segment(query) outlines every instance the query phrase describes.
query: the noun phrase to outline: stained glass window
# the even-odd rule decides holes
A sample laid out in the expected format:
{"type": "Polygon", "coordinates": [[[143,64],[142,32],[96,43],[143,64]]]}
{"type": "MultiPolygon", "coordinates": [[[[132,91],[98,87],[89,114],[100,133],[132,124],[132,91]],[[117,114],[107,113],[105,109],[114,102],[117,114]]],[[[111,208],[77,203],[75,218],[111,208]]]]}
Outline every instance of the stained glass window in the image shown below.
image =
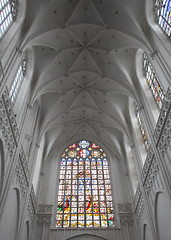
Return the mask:
{"type": "Polygon", "coordinates": [[[62,228],[72,227],[76,227],[80,228],[85,227],[89,228],[92,227],[114,227],[115,225],[113,204],[112,201],[111,185],[110,183],[108,161],[105,153],[102,148],[101,148],[94,143],[84,140],[78,142],[73,144],[66,149],[62,156],[60,168],[58,198],[56,220],[56,227],[62,228]]]}
{"type": "Polygon", "coordinates": [[[170,39],[171,35],[171,0],[156,0],[155,3],[155,14],[156,20],[159,25],[161,28],[166,34],[170,39]]]}
{"type": "Polygon", "coordinates": [[[8,30],[12,24],[15,20],[16,19],[16,15],[17,7],[16,0],[0,0],[0,39],[2,39],[2,38],[8,30]]]}
{"type": "Polygon", "coordinates": [[[10,90],[9,95],[9,96],[11,100],[11,101],[13,105],[16,99],[21,86],[23,81],[26,70],[26,58],[24,57],[15,77],[15,79],[10,90]]]}
{"type": "Polygon", "coordinates": [[[147,79],[148,85],[149,85],[156,102],[158,104],[159,108],[161,108],[163,100],[165,99],[165,93],[162,88],[158,78],[156,75],[152,66],[148,59],[147,55],[145,53],[144,55],[144,66],[146,81],[147,79]]]}
{"type": "Polygon", "coordinates": [[[147,152],[149,148],[149,145],[146,134],[144,128],[141,116],[138,109],[138,107],[136,104],[136,114],[138,122],[140,129],[144,142],[147,152]]]}

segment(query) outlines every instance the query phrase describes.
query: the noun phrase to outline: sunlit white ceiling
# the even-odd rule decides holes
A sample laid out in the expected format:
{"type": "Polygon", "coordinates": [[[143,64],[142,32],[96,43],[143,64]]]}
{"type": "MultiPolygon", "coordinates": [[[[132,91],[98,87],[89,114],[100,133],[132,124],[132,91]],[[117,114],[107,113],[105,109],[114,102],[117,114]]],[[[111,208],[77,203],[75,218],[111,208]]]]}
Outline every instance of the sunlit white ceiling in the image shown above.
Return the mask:
{"type": "Polygon", "coordinates": [[[137,97],[135,66],[135,56],[138,49],[149,50],[148,42],[142,30],[143,26],[143,1],[130,0],[54,0],[52,1],[30,1],[30,10],[27,18],[29,29],[27,32],[22,48],[25,50],[33,47],[35,55],[35,65],[34,82],[32,98],[32,105],[37,101],[40,105],[40,124],[41,134],[45,134],[49,151],[54,150],[57,146],[60,147],[64,143],[74,141],[81,138],[86,139],[97,140],[105,145],[109,144],[117,154],[122,154],[125,136],[127,136],[131,143],[131,135],[129,127],[129,98],[136,99],[137,97]]]}

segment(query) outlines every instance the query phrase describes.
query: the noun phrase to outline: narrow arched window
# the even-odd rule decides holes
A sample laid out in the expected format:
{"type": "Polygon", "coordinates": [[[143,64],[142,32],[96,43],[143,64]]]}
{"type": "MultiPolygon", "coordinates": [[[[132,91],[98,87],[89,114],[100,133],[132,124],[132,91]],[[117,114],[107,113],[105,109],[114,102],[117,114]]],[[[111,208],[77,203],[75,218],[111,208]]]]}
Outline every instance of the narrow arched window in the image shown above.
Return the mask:
{"type": "Polygon", "coordinates": [[[108,161],[105,153],[102,148],[101,148],[94,143],[84,140],[78,142],[73,144],[66,149],[62,156],[60,168],[58,198],[56,220],[56,227],[88,227],[113,227],[115,226],[113,205],[112,200],[111,186],[110,182],[109,173],[108,161]]]}
{"type": "Polygon", "coordinates": [[[9,92],[9,96],[11,100],[12,104],[14,104],[18,95],[19,91],[23,81],[26,70],[26,57],[24,57],[20,66],[19,67],[13,83],[9,92]]]}
{"type": "Polygon", "coordinates": [[[148,152],[149,147],[149,143],[146,135],[143,123],[142,118],[137,105],[135,103],[136,107],[136,114],[139,127],[143,138],[145,147],[148,152]]]}
{"type": "Polygon", "coordinates": [[[146,54],[144,52],[144,64],[145,76],[148,84],[154,97],[157,104],[160,109],[162,106],[163,100],[165,99],[165,95],[166,95],[163,89],[155,72],[146,54]]]}
{"type": "Polygon", "coordinates": [[[155,3],[155,15],[156,21],[160,27],[170,39],[171,37],[171,0],[156,0],[155,3]]]}
{"type": "Polygon", "coordinates": [[[0,0],[0,38],[1,40],[6,33],[12,24],[15,20],[16,19],[17,7],[17,1],[15,0],[0,0]]]}

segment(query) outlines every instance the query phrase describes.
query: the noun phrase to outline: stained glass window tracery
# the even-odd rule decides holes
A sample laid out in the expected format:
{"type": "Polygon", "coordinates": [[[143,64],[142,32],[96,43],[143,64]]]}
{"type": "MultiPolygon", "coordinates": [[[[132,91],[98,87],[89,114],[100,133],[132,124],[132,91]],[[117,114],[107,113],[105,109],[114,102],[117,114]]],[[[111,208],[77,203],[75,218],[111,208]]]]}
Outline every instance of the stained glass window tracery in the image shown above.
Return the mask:
{"type": "Polygon", "coordinates": [[[161,28],[170,39],[171,37],[171,0],[156,0],[155,3],[155,14],[156,20],[159,25],[161,28]]]}
{"type": "Polygon", "coordinates": [[[160,108],[162,107],[162,103],[165,98],[165,94],[166,95],[159,81],[158,77],[157,77],[153,68],[146,54],[144,52],[144,64],[145,76],[148,84],[151,90],[156,102],[160,108]]]}
{"type": "Polygon", "coordinates": [[[15,20],[16,18],[17,7],[17,3],[16,0],[0,0],[0,38],[1,40],[10,27],[15,20]]]}
{"type": "Polygon", "coordinates": [[[105,152],[98,146],[94,143],[90,143],[89,141],[83,140],[75,143],[68,147],[63,154],[60,167],[59,184],[58,198],[56,220],[56,227],[65,227],[63,228],[72,227],[88,227],[115,227],[114,213],[110,181],[109,174],[108,161],[105,152]]]}
{"type": "Polygon", "coordinates": [[[141,114],[139,112],[137,104],[136,106],[136,113],[137,119],[141,133],[144,141],[144,145],[145,145],[147,152],[149,148],[148,138],[147,140],[147,138],[143,124],[141,114]]]}

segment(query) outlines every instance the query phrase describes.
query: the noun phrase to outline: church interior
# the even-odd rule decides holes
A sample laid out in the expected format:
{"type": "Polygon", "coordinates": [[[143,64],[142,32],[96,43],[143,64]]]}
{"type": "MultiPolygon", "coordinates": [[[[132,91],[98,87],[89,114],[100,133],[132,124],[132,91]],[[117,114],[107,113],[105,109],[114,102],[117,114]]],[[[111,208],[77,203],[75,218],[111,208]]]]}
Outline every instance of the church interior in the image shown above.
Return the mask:
{"type": "Polygon", "coordinates": [[[0,0],[0,240],[7,240],[171,240],[171,94],[171,0],[0,0]]]}

